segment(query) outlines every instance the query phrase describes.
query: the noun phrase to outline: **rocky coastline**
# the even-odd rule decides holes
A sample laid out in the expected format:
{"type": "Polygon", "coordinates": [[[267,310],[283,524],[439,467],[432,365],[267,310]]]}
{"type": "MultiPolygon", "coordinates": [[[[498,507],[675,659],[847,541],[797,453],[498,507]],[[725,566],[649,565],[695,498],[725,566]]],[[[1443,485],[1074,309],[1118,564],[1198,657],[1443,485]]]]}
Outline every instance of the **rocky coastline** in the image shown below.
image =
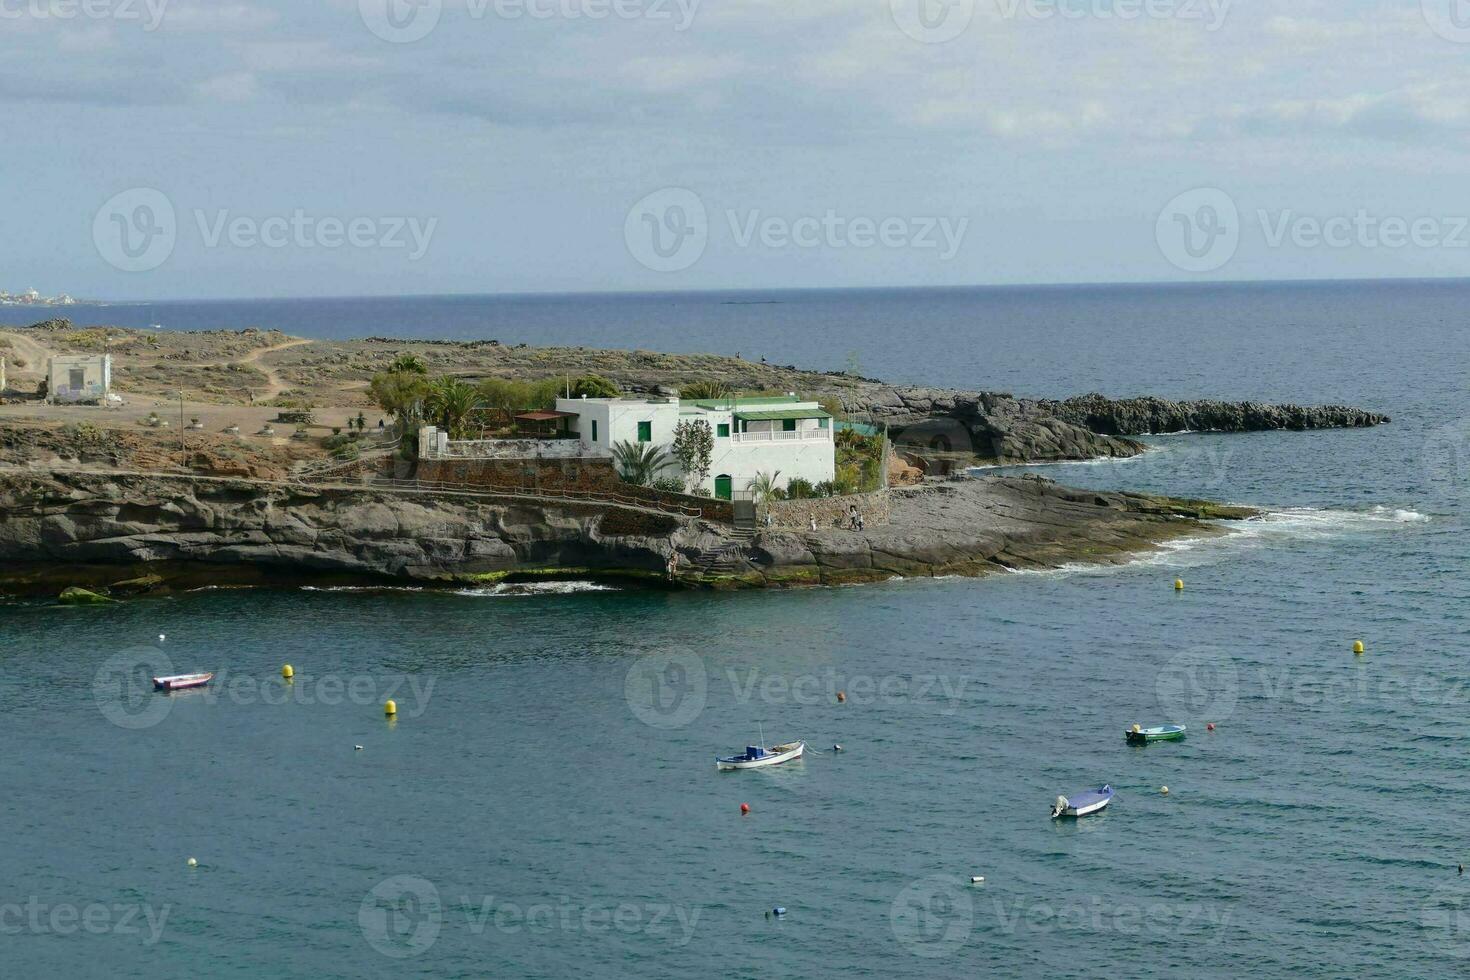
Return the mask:
{"type": "Polygon", "coordinates": [[[734,588],[845,584],[914,576],[979,575],[1070,564],[1123,562],[1170,539],[1221,534],[1220,521],[1250,518],[1254,511],[1138,494],[1075,491],[1035,477],[1002,477],[893,490],[889,523],[860,532],[830,527],[818,531],[764,530],[743,537],[726,525],[626,507],[481,495],[407,493],[364,487],[300,487],[239,479],[65,471],[0,473],[0,592],[54,596],[65,587],[82,586],[114,595],[164,592],[210,585],[401,584],[453,587],[552,578],[587,578],[661,587],[734,588]],[[679,553],[675,579],[667,578],[668,555],[679,553]]]}
{"type": "Polygon", "coordinates": [[[259,330],[186,332],[85,328],[56,320],[0,332],[0,355],[10,358],[12,404],[0,404],[0,593],[52,594],[79,585],[118,595],[205,586],[320,583],[466,585],[550,577],[615,579],[660,587],[729,588],[852,583],[902,576],[981,575],[1005,570],[1124,561],[1176,537],[1221,534],[1221,522],[1252,517],[1251,510],[1137,494],[1073,491],[1038,478],[939,479],[977,464],[1039,463],[1137,456],[1149,448],[1135,436],[1186,431],[1233,432],[1375,426],[1388,417],[1359,408],[1086,396],[1060,400],[1020,398],[1008,393],[895,385],[843,372],[818,372],[716,355],[500,345],[494,341],[310,340],[259,330]],[[359,485],[307,485],[310,469],[321,468],[346,419],[371,409],[368,381],[406,353],[434,374],[473,382],[598,374],[629,395],[670,395],[699,380],[747,393],[799,391],[852,421],[887,432],[893,451],[890,489],[865,530],[803,526],[811,513],[755,530],[643,506],[534,496],[433,492],[384,486],[382,479],[412,477],[415,464],[366,438],[359,485]],[[116,413],[42,405],[30,388],[47,356],[100,350],[117,357],[117,385],[131,404],[116,413]],[[316,433],[281,416],[294,433],[271,428],[278,411],[317,405],[316,433]],[[178,398],[178,428],[164,428],[178,398]]]}

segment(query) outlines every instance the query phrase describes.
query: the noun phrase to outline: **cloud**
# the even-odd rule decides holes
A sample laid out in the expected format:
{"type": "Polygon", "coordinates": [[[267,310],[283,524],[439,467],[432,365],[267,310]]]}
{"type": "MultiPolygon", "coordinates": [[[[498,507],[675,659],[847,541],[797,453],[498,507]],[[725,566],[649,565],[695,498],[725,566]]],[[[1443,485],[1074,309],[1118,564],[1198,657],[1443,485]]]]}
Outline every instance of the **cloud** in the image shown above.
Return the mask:
{"type": "Polygon", "coordinates": [[[194,89],[197,95],[207,100],[228,103],[243,103],[255,101],[262,94],[258,77],[253,72],[235,72],[214,77],[198,84],[194,89]]]}

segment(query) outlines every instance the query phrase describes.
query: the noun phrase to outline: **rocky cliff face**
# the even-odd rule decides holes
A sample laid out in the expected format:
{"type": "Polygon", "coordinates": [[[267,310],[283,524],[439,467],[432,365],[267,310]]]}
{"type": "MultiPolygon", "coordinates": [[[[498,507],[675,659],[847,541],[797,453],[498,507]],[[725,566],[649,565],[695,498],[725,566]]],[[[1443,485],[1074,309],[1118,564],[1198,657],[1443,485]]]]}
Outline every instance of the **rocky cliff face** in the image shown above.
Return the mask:
{"type": "Polygon", "coordinates": [[[1372,426],[1390,421],[1386,416],[1346,406],[1304,406],[1238,402],[1200,401],[1175,402],[1151,397],[1111,400],[1095,393],[1062,401],[1023,399],[999,392],[968,392],[926,388],[876,387],[844,394],[844,408],[886,424],[898,451],[944,470],[975,461],[987,463],[1023,463],[1138,455],[1146,446],[1126,436],[1187,431],[1248,431],[1372,426]]]}
{"type": "Polygon", "coordinates": [[[199,564],[250,567],[264,575],[339,574],[405,580],[430,580],[545,567],[578,567],[663,570],[669,539],[677,533],[694,541],[704,532],[661,515],[573,504],[547,504],[492,498],[292,487],[243,481],[128,476],[57,472],[41,476],[7,475],[0,483],[0,563],[40,563],[65,575],[70,568],[199,564]]]}
{"type": "Polygon", "coordinates": [[[923,461],[931,472],[943,472],[976,462],[989,463],[1041,462],[1104,457],[1128,458],[1144,451],[1145,446],[1132,440],[1096,432],[1040,409],[1035,404],[1002,393],[953,391],[921,388],[880,388],[850,399],[845,407],[889,426],[890,437],[900,454],[923,461]]]}
{"type": "Polygon", "coordinates": [[[858,583],[900,575],[979,574],[1014,567],[1044,567],[1072,561],[1114,561],[1178,535],[1213,532],[1195,517],[1246,517],[1246,512],[1209,511],[1208,506],[1139,495],[1072,491],[1039,479],[995,479],[893,491],[890,523],[860,532],[829,528],[816,532],[763,530],[747,541],[722,526],[640,510],[579,503],[338,488],[312,489],[242,480],[67,472],[0,472],[0,589],[55,594],[64,586],[85,585],[120,593],[209,584],[283,584],[311,580],[456,583],[499,580],[507,576],[615,576],[661,582],[670,550],[681,553],[680,581],[700,587],[858,583]]]}

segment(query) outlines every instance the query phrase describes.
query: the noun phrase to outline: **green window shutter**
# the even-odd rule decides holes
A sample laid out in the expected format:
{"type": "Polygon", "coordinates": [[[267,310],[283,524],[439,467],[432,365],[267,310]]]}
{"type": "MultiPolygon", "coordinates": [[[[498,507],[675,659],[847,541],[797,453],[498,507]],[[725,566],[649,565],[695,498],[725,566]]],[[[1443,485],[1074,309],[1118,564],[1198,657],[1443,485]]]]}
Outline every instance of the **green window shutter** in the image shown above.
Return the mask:
{"type": "Polygon", "coordinates": [[[796,419],[782,419],[782,427],[783,431],[796,431],[796,419]]]}
{"type": "Polygon", "coordinates": [[[717,426],[717,437],[729,437],[730,433],[730,428],[729,424],[723,423],[719,423],[717,426]]]}
{"type": "Polygon", "coordinates": [[[824,430],[829,428],[829,419],[825,418],[818,418],[819,428],[824,430]]]}
{"type": "Polygon", "coordinates": [[[651,421],[642,421],[638,423],[638,442],[651,442],[652,436],[651,431],[652,425],[651,421]]]}
{"type": "Polygon", "coordinates": [[[591,441],[596,442],[598,438],[598,424],[596,419],[591,420],[591,441]]]}

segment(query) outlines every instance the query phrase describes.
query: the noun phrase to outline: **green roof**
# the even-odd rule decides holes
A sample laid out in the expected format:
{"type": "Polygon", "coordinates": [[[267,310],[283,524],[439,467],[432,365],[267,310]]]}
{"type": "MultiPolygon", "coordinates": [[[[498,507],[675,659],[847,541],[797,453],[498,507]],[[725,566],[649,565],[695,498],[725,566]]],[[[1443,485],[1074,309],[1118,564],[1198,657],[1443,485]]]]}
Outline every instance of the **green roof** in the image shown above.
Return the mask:
{"type": "Polygon", "coordinates": [[[828,412],[819,408],[810,409],[792,409],[750,412],[738,410],[734,413],[734,417],[744,420],[777,420],[833,418],[828,412]]]}
{"type": "Polygon", "coordinates": [[[735,397],[734,396],[716,399],[681,399],[679,404],[695,406],[708,409],[728,409],[733,405],[778,405],[799,403],[803,399],[787,396],[735,397]]]}

